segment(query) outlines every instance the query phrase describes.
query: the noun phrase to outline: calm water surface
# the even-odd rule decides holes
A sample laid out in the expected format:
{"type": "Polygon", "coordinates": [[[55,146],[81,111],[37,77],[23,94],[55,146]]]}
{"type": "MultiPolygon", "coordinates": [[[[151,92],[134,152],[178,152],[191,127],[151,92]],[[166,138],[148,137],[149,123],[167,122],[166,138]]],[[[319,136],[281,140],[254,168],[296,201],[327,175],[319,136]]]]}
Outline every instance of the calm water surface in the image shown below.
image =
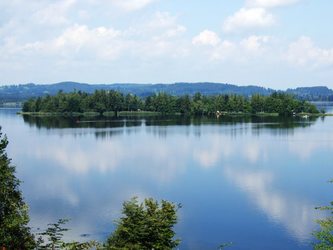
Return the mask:
{"type": "Polygon", "coordinates": [[[333,177],[333,117],[313,119],[300,119],[282,120],[278,118],[229,118],[207,119],[155,118],[126,118],[109,120],[91,119],[30,118],[16,115],[16,110],[1,109],[0,114],[0,123],[10,142],[8,153],[17,167],[17,175],[23,181],[22,188],[26,201],[30,204],[31,227],[41,227],[60,218],[71,218],[69,238],[81,240],[90,239],[104,240],[114,228],[113,221],[120,216],[122,202],[134,196],[169,200],[184,205],[179,211],[179,222],[176,227],[177,235],[183,240],[178,249],[215,249],[224,242],[234,242],[232,249],[311,249],[311,232],[317,228],[314,220],[324,215],[313,209],[332,200],[332,186],[326,182],[333,177]],[[83,238],[84,233],[89,237],[83,238]]]}

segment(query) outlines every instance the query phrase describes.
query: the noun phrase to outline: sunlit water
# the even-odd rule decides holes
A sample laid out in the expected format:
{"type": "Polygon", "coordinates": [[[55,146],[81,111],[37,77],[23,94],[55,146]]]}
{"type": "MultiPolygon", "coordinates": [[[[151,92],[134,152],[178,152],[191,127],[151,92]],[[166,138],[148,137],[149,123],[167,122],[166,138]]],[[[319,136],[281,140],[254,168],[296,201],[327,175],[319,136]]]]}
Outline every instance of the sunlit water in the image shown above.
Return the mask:
{"type": "Polygon", "coordinates": [[[315,220],[323,215],[313,208],[328,204],[332,199],[333,186],[326,182],[333,177],[333,117],[312,119],[244,118],[197,119],[173,118],[124,118],[115,120],[95,119],[72,119],[32,118],[16,115],[16,110],[1,109],[0,114],[0,123],[9,140],[8,153],[17,167],[17,175],[23,182],[21,186],[26,202],[30,205],[31,225],[34,229],[55,221],[59,218],[71,218],[69,237],[78,240],[95,239],[104,240],[114,228],[113,221],[120,216],[122,202],[134,196],[169,200],[184,205],[178,212],[179,221],[176,227],[177,235],[183,241],[178,249],[217,249],[221,243],[233,242],[232,249],[311,249],[312,233],[317,227],[315,220]]]}

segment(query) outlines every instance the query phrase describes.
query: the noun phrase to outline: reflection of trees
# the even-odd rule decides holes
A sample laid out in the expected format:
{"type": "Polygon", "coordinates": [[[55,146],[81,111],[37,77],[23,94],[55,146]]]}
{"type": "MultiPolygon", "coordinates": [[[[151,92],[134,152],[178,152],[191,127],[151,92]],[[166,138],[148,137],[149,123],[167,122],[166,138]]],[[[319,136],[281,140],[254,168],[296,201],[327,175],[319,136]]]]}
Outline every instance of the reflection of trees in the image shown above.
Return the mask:
{"type": "Polygon", "coordinates": [[[103,117],[75,117],[53,116],[35,116],[23,115],[24,122],[28,124],[33,127],[40,129],[44,128],[48,129],[59,128],[95,128],[118,127],[124,127],[125,121],[122,119],[113,118],[115,119],[106,119],[103,117]]]}
{"type": "MultiPolygon", "coordinates": [[[[222,116],[218,118],[206,117],[171,116],[159,116],[137,117],[113,117],[109,118],[101,117],[74,117],[52,116],[47,117],[37,116],[30,116],[24,115],[23,118],[25,123],[29,124],[29,126],[40,129],[44,128],[48,129],[65,128],[115,128],[138,127],[142,126],[151,127],[164,127],[162,134],[167,137],[168,130],[165,128],[168,126],[187,126],[191,125],[195,126],[195,132],[201,134],[200,130],[196,129],[197,126],[206,125],[215,125],[232,126],[242,124],[252,124],[252,133],[259,134],[262,129],[268,129],[277,134],[287,134],[292,133],[294,128],[303,128],[308,127],[315,123],[318,117],[312,117],[305,119],[298,117],[287,118],[285,117],[280,117],[236,116],[222,116]]],[[[103,138],[112,136],[114,134],[119,134],[122,132],[116,131],[96,131],[96,137],[101,137],[103,138]]],[[[147,132],[157,132],[155,129],[148,129],[147,132]]],[[[160,135],[161,131],[157,131],[160,135]]]]}
{"type": "Polygon", "coordinates": [[[114,136],[123,134],[123,131],[121,130],[112,130],[108,131],[96,131],[95,134],[96,138],[102,139],[106,139],[114,136]]]}
{"type": "Polygon", "coordinates": [[[287,118],[289,117],[271,117],[268,119],[259,119],[256,121],[254,121],[254,125],[252,126],[252,130],[253,134],[258,135],[264,130],[269,130],[271,134],[276,135],[286,135],[293,134],[295,128],[304,128],[308,127],[312,125],[317,121],[318,117],[310,117],[306,119],[299,117],[287,118]]]}

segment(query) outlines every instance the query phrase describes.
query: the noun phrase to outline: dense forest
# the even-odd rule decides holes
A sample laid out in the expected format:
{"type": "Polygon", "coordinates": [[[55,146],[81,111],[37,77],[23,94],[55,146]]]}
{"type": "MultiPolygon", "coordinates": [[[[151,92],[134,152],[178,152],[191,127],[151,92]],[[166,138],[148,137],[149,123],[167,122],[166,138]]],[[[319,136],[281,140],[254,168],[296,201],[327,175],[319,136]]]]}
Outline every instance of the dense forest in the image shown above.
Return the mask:
{"type": "Polygon", "coordinates": [[[319,112],[315,106],[305,101],[298,100],[291,95],[276,92],[268,96],[254,95],[250,98],[238,95],[224,95],[206,96],[199,93],[192,96],[187,95],[183,96],[175,96],[164,93],[160,93],[143,98],[129,94],[125,95],[120,92],[114,91],[97,90],[92,94],[79,91],[68,93],[59,92],[54,96],[48,96],[30,99],[23,104],[23,112],[67,113],[73,113],[96,112],[101,114],[112,111],[117,115],[119,111],[146,111],[157,112],[163,115],[179,113],[185,115],[214,115],[217,113],[245,113],[249,114],[266,113],[275,113],[285,116],[289,116],[298,113],[317,113],[319,112]]]}

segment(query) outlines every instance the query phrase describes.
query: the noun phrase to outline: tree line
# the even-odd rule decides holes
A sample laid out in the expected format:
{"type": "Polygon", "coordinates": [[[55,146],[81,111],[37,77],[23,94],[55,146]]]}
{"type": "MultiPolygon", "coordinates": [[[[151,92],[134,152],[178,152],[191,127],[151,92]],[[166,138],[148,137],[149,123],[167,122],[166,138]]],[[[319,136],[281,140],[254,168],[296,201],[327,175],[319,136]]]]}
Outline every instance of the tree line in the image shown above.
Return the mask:
{"type": "Polygon", "coordinates": [[[33,98],[23,103],[22,112],[75,113],[94,112],[101,113],[112,111],[117,115],[119,111],[149,111],[161,113],[162,115],[179,113],[185,115],[214,115],[218,112],[255,114],[260,113],[275,113],[285,116],[290,116],[297,113],[319,113],[318,109],[312,104],[303,100],[297,100],[294,96],[280,92],[276,92],[269,96],[258,95],[254,95],[250,98],[239,95],[220,95],[208,96],[198,93],[192,96],[186,95],[178,97],[164,93],[160,93],[143,98],[130,94],[125,95],[120,92],[112,90],[108,91],[104,90],[96,90],[93,94],[77,91],[69,93],[60,92],[53,96],[48,95],[44,97],[33,98]]]}

